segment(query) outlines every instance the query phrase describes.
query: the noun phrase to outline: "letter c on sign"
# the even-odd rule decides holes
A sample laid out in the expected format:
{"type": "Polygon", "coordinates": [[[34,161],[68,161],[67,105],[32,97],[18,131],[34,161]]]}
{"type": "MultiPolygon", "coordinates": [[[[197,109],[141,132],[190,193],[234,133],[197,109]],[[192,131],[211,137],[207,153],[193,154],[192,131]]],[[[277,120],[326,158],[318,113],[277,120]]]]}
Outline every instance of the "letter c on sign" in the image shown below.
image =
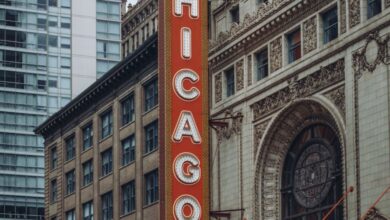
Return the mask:
{"type": "Polygon", "coordinates": [[[183,85],[184,80],[189,79],[192,83],[196,83],[199,79],[199,78],[198,74],[191,70],[185,69],[186,70],[181,70],[175,74],[174,81],[174,87],[175,91],[178,95],[180,97],[185,100],[193,100],[200,96],[200,92],[197,88],[193,87],[188,90],[185,89],[183,85]]]}
{"type": "Polygon", "coordinates": [[[194,184],[200,180],[201,175],[200,162],[198,158],[194,155],[189,153],[182,153],[177,156],[174,163],[174,173],[178,180],[185,184],[194,184]],[[188,163],[188,167],[185,169],[184,164],[188,163]]]}
{"type": "Polygon", "coordinates": [[[188,195],[184,195],[175,200],[174,211],[175,219],[180,220],[196,220],[200,219],[201,213],[201,208],[199,202],[192,196],[188,195]],[[187,205],[188,209],[189,207],[191,212],[188,214],[184,214],[184,209],[187,205]]]}

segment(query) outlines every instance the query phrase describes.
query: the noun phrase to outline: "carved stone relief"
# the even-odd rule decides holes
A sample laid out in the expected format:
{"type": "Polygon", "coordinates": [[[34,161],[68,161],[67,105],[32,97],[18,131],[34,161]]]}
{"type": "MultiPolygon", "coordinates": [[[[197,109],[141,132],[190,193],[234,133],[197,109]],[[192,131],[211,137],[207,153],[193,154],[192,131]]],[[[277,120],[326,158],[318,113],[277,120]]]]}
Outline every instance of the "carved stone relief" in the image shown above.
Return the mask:
{"type": "Polygon", "coordinates": [[[369,34],[366,40],[364,47],[358,51],[353,54],[353,65],[356,75],[359,80],[363,73],[368,72],[373,73],[377,66],[382,63],[388,65],[390,64],[390,58],[389,49],[388,45],[390,41],[390,34],[380,37],[378,32],[374,32],[369,34]],[[366,53],[368,49],[373,50],[368,54],[366,53]]]}
{"type": "Polygon", "coordinates": [[[215,97],[215,102],[217,103],[221,101],[222,99],[222,73],[219,73],[215,75],[215,89],[214,87],[215,95],[214,93],[215,97]]]}
{"type": "MultiPolygon", "coordinates": [[[[290,1],[280,0],[274,0],[268,3],[261,4],[256,12],[252,14],[245,14],[243,21],[239,24],[235,24],[231,26],[230,30],[229,30],[218,35],[217,39],[215,41],[211,41],[209,44],[210,49],[212,50],[224,43],[226,40],[246,31],[251,26],[262,21],[266,18],[270,16],[276,11],[280,9],[286,5],[290,3],[290,1]]],[[[240,0],[229,0],[227,4],[232,5],[237,4],[240,0]]]]}
{"type": "Polygon", "coordinates": [[[320,67],[320,70],[304,78],[300,79],[296,77],[292,78],[288,81],[289,86],[288,86],[253,104],[251,107],[253,110],[255,120],[262,118],[272,112],[278,109],[297,98],[304,97],[308,96],[340,81],[344,79],[344,59],[341,59],[325,67],[320,67]]]}
{"type": "Polygon", "coordinates": [[[340,0],[340,33],[342,34],[346,32],[346,0],[340,0]]]}
{"type": "Polygon", "coordinates": [[[360,0],[349,0],[349,20],[350,28],[352,28],[358,24],[360,23],[361,16],[360,13],[360,0]]]}
{"type": "Polygon", "coordinates": [[[220,126],[216,127],[217,136],[219,143],[220,141],[229,139],[234,134],[241,134],[242,126],[243,116],[241,112],[237,112],[233,113],[232,110],[228,109],[225,113],[225,118],[232,118],[230,119],[225,119],[224,122],[227,122],[227,126],[220,126]]]}
{"type": "Polygon", "coordinates": [[[273,40],[270,44],[270,56],[272,59],[270,60],[271,64],[270,65],[271,73],[281,68],[282,66],[282,38],[280,37],[276,38],[278,39],[273,40]]]}
{"type": "Polygon", "coordinates": [[[365,45],[360,49],[353,53],[354,86],[354,106],[355,136],[355,155],[356,161],[355,165],[356,175],[356,209],[358,214],[361,215],[360,204],[360,200],[361,196],[360,189],[360,149],[359,134],[360,130],[359,121],[359,113],[358,109],[359,97],[357,94],[359,84],[358,82],[362,75],[368,73],[374,73],[377,66],[381,64],[390,65],[390,58],[389,49],[388,45],[390,41],[390,34],[387,34],[381,37],[377,31],[368,34],[366,40],[365,45]],[[370,50],[367,55],[367,49],[371,49],[370,50]]]}
{"type": "Polygon", "coordinates": [[[333,102],[338,108],[342,114],[342,115],[345,121],[345,88],[346,87],[342,86],[325,94],[325,96],[333,102]]]}
{"type": "Polygon", "coordinates": [[[248,86],[252,85],[252,57],[250,54],[247,58],[247,71],[248,75],[247,73],[248,81],[248,86]]]}
{"type": "Polygon", "coordinates": [[[303,50],[304,54],[306,54],[317,48],[317,27],[316,18],[314,15],[313,17],[307,20],[303,23],[303,50]]]}
{"type": "Polygon", "coordinates": [[[269,120],[268,120],[256,125],[255,124],[254,131],[254,157],[256,156],[258,151],[260,142],[265,132],[267,126],[269,122],[269,120]]]}
{"type": "Polygon", "coordinates": [[[385,0],[385,6],[386,8],[390,7],[390,0],[385,0]]]}
{"type": "MultiPolygon", "coordinates": [[[[263,134],[260,150],[255,161],[254,202],[254,219],[282,219],[280,209],[281,199],[280,195],[281,173],[283,169],[284,160],[293,140],[302,129],[313,124],[320,123],[325,124],[334,129],[341,140],[343,136],[344,131],[340,131],[338,126],[331,113],[318,102],[310,100],[302,100],[292,104],[286,108],[273,120],[272,125],[269,129],[266,134],[263,134]]],[[[345,154],[342,150],[342,158],[345,154]]]]}
{"type": "Polygon", "coordinates": [[[242,59],[240,60],[236,63],[236,73],[237,81],[236,90],[239,91],[243,89],[244,87],[244,60],[242,59]]]}
{"type": "Polygon", "coordinates": [[[390,217],[388,217],[382,214],[378,209],[374,208],[370,210],[365,219],[366,220],[389,220],[390,218],[390,217]]]}

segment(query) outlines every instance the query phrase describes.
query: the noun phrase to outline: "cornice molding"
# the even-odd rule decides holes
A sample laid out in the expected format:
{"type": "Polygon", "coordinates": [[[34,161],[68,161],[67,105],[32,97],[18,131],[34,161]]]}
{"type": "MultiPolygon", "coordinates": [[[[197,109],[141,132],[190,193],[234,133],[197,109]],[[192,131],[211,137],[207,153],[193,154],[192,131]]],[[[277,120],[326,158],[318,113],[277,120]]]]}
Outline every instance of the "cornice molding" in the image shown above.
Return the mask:
{"type": "Polygon", "coordinates": [[[157,34],[155,34],[144,43],[142,47],[138,48],[135,52],[116,65],[105,74],[86,89],[82,93],[72,100],[65,106],[51,116],[34,130],[35,133],[42,135],[46,138],[48,136],[52,134],[61,126],[65,123],[67,123],[77,115],[79,115],[87,109],[103,99],[102,98],[113,94],[117,88],[131,80],[137,81],[142,73],[145,73],[141,70],[148,68],[144,62],[151,63],[155,58],[157,54],[157,34]]]}
{"type": "MultiPolygon", "coordinates": [[[[220,51],[230,43],[237,39],[239,37],[246,34],[256,26],[263,22],[279,11],[284,8],[291,3],[297,2],[292,0],[275,0],[268,3],[264,3],[259,6],[258,10],[251,15],[248,12],[244,17],[243,22],[232,26],[229,31],[219,33],[216,40],[211,40],[209,44],[210,49],[209,56],[213,55],[220,51]]],[[[309,2],[314,0],[302,0],[298,2],[292,7],[285,12],[276,17],[267,23],[266,23],[258,30],[251,35],[260,35],[270,31],[275,26],[280,25],[281,22],[290,16],[295,13],[299,13],[301,8],[305,5],[309,4],[309,2]]]]}
{"type": "MultiPolygon", "coordinates": [[[[227,33],[222,34],[226,37],[217,47],[212,49],[209,53],[209,69],[214,70],[220,69],[230,61],[242,55],[242,53],[251,48],[262,45],[265,43],[274,39],[288,28],[301,22],[318,10],[334,1],[335,0],[302,0],[297,3],[267,23],[260,25],[266,18],[260,21],[245,25],[245,21],[240,25],[246,27],[240,29],[238,25],[237,29],[239,32],[233,36],[227,35],[227,33]]],[[[277,9],[280,10],[286,7],[284,5],[277,9]]],[[[284,1],[280,0],[286,4],[290,2],[285,0],[284,1]]],[[[237,27],[233,27],[234,30],[237,27]]]]}

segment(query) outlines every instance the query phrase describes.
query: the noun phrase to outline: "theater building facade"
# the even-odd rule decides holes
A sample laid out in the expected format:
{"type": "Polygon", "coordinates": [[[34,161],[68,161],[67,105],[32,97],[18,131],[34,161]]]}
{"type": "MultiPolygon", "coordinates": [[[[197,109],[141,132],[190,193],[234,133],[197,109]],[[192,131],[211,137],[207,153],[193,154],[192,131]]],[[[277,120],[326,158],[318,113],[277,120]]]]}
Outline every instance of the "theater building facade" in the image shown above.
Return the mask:
{"type": "Polygon", "coordinates": [[[390,89],[390,2],[378,0],[299,0],[295,1],[273,0],[233,0],[229,1],[211,1],[210,6],[210,35],[209,53],[210,111],[211,140],[210,151],[210,215],[222,219],[321,219],[347,191],[346,199],[332,212],[329,219],[356,219],[365,215],[368,208],[375,205],[375,209],[365,218],[388,219],[390,215],[390,194],[385,194],[378,203],[374,202],[390,184],[390,89]]]}

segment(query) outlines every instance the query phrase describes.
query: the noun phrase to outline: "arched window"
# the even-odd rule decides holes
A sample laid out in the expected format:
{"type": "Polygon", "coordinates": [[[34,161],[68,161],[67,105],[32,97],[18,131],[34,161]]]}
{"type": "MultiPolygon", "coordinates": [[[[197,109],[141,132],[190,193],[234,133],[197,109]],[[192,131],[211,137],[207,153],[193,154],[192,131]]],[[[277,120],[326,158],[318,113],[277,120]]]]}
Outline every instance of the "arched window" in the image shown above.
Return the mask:
{"type": "MultiPolygon", "coordinates": [[[[304,129],[294,140],[286,156],[283,170],[282,183],[282,212],[283,220],[302,220],[321,220],[322,218],[337,201],[342,195],[342,178],[340,140],[333,130],[328,126],[324,124],[314,124],[304,129]]],[[[340,205],[329,219],[338,220],[343,220],[343,209],[340,205]]]]}

